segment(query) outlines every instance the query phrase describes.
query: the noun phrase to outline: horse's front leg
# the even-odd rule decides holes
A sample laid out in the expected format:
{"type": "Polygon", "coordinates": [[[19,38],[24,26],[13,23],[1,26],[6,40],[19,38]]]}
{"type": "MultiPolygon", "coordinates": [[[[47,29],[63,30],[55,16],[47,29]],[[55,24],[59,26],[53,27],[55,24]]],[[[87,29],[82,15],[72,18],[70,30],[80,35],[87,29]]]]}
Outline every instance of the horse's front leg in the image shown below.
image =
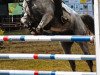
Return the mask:
{"type": "Polygon", "coordinates": [[[37,33],[41,33],[41,31],[53,18],[54,14],[49,12],[45,13],[47,14],[44,14],[39,24],[36,29],[37,33]]]}
{"type": "Polygon", "coordinates": [[[32,34],[36,34],[35,28],[33,27],[32,27],[30,19],[27,14],[23,14],[25,15],[21,18],[21,22],[24,26],[24,28],[27,28],[30,32],[32,34]]]}
{"type": "Polygon", "coordinates": [[[21,23],[25,26],[23,27],[28,27],[28,17],[26,13],[25,13],[23,17],[21,19],[21,23]]]}

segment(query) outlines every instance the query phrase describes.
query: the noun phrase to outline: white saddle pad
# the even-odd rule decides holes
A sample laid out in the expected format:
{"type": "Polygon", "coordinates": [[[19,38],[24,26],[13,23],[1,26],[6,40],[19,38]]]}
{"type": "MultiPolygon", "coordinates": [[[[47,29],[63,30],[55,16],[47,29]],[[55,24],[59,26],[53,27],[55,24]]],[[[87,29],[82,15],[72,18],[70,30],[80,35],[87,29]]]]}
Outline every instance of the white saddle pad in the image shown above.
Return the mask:
{"type": "Polygon", "coordinates": [[[71,13],[78,14],[77,12],[72,9],[62,2],[62,6],[67,12],[71,13]]]}

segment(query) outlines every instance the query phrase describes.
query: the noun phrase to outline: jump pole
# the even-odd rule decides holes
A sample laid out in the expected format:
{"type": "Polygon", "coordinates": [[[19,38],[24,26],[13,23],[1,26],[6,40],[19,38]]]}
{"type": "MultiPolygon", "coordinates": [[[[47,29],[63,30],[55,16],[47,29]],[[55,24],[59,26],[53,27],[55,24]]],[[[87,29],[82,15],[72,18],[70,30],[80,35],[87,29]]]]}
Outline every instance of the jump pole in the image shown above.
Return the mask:
{"type": "Polygon", "coordinates": [[[0,70],[0,75],[96,75],[96,73],[94,72],[72,72],[58,71],[39,71],[25,70],[0,70]]]}
{"type": "Polygon", "coordinates": [[[5,60],[10,59],[45,59],[58,60],[96,60],[95,55],[75,55],[61,54],[0,54],[0,59],[2,60],[3,59],[7,59],[5,60]]]}
{"type": "Polygon", "coordinates": [[[96,43],[95,41],[96,44],[96,48],[95,46],[96,50],[96,65],[97,71],[97,75],[100,75],[100,0],[94,0],[94,12],[95,26],[95,37],[96,43]]]}
{"type": "Polygon", "coordinates": [[[41,36],[27,35],[9,35],[7,36],[0,36],[0,41],[69,41],[73,42],[71,41],[75,42],[74,41],[78,42],[89,41],[93,41],[94,39],[94,37],[92,36],[69,36],[65,35],[64,37],[64,35],[62,36],[58,35],[60,36],[41,36]]]}

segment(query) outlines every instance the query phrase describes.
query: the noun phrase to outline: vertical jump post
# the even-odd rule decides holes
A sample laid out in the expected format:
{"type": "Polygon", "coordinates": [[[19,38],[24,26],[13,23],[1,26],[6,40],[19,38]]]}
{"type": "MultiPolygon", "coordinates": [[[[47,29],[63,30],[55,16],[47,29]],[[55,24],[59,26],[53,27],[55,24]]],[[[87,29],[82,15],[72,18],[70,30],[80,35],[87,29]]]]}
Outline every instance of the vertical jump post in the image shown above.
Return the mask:
{"type": "Polygon", "coordinates": [[[95,46],[96,50],[96,64],[97,70],[96,68],[97,72],[97,75],[100,75],[100,0],[94,0],[94,13],[95,27],[95,40],[96,48],[95,46]]]}

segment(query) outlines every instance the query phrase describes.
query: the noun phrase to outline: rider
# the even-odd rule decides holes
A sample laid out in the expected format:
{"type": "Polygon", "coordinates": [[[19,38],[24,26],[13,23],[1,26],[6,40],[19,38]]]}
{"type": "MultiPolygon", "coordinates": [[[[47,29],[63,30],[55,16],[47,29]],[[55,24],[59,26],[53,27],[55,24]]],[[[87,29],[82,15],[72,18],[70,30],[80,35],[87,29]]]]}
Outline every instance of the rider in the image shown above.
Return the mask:
{"type": "Polygon", "coordinates": [[[55,5],[55,15],[58,19],[60,22],[65,23],[66,20],[63,16],[62,4],[62,0],[53,0],[55,5]]]}

